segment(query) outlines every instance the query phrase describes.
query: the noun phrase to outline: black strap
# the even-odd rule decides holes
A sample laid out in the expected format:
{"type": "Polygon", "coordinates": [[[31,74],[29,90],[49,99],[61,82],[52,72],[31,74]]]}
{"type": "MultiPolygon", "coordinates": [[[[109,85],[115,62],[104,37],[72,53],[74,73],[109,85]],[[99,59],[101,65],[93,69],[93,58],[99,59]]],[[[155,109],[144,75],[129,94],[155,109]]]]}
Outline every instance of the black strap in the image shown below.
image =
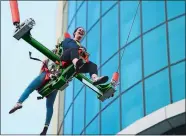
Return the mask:
{"type": "Polygon", "coordinates": [[[40,100],[44,98],[44,97],[39,96],[38,95],[37,100],[40,100]]]}
{"type": "Polygon", "coordinates": [[[43,62],[44,61],[39,60],[41,59],[35,58],[34,58],[30,55],[33,53],[29,51],[29,55],[30,59],[31,59],[43,62]]]}
{"type": "Polygon", "coordinates": [[[47,64],[41,60],[37,58],[35,58],[31,56],[32,52],[29,51],[29,55],[30,59],[37,60],[35,61],[40,61],[48,68],[47,64]]]}

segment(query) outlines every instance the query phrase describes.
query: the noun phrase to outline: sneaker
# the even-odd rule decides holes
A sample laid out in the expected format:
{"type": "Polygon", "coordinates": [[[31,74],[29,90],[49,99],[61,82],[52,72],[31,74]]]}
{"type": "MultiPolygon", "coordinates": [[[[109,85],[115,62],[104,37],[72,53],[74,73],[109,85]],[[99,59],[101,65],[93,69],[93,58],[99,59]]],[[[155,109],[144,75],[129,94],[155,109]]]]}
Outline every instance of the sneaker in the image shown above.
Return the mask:
{"type": "Polygon", "coordinates": [[[102,84],[107,82],[109,78],[108,76],[103,76],[101,77],[100,77],[93,81],[93,85],[97,85],[102,84]]]}
{"type": "Polygon", "coordinates": [[[39,134],[42,135],[46,135],[48,128],[48,126],[46,126],[42,129],[44,130],[39,134]]]}
{"type": "Polygon", "coordinates": [[[22,104],[20,103],[16,103],[16,105],[9,111],[9,115],[10,114],[16,111],[17,110],[22,108],[22,104]]]}

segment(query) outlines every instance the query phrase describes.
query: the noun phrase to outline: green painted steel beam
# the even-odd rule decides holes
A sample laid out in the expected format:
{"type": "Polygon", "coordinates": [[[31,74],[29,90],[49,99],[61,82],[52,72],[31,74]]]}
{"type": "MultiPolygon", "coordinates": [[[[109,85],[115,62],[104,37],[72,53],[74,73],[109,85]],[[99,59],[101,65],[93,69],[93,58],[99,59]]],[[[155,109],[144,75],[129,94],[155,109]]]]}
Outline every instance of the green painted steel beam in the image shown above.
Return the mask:
{"type": "Polygon", "coordinates": [[[59,55],[58,57],[56,54],[55,54],[50,50],[43,45],[35,39],[29,34],[25,34],[22,38],[28,43],[42,53],[48,58],[54,62],[56,61],[60,61],[59,55]]]}

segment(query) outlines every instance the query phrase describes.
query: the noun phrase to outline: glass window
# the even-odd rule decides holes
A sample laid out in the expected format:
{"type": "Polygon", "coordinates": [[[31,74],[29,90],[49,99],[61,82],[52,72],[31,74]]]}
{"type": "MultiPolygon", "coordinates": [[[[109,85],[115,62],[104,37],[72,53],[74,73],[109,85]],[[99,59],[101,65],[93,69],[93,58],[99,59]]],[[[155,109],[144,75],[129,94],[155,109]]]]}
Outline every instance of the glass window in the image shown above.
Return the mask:
{"type": "Polygon", "coordinates": [[[102,16],[108,9],[109,11],[109,7],[110,8],[118,1],[102,1],[102,16]]]}
{"type": "Polygon", "coordinates": [[[72,134],[72,107],[71,107],[64,121],[64,134],[72,134]]]}
{"type": "Polygon", "coordinates": [[[78,2],[77,0],[77,9],[81,6],[82,2],[86,3],[87,2],[83,0],[79,0],[78,2]]]}
{"type": "Polygon", "coordinates": [[[178,100],[184,99],[186,98],[185,89],[185,81],[186,83],[185,78],[186,73],[185,66],[185,62],[183,62],[181,63],[171,67],[172,79],[172,88],[173,98],[173,102],[180,101],[178,100]]]}
{"type": "Polygon", "coordinates": [[[101,128],[102,128],[101,132],[102,130],[101,134],[109,134],[113,135],[118,133],[120,129],[120,125],[119,121],[120,123],[119,119],[120,120],[119,116],[120,118],[119,103],[119,99],[116,100],[108,107],[102,112],[101,117],[101,128]]]}
{"type": "Polygon", "coordinates": [[[88,1],[88,29],[86,30],[89,30],[95,22],[99,19],[100,15],[100,1],[88,1]]]}
{"type": "Polygon", "coordinates": [[[99,98],[98,100],[97,95],[91,88],[90,90],[87,86],[86,88],[86,125],[94,118],[99,111],[99,98]]]}
{"type": "Polygon", "coordinates": [[[98,135],[99,133],[99,119],[98,121],[99,116],[97,117],[96,118],[86,129],[86,134],[89,135],[87,134],[92,135],[98,135]]]}
{"type": "Polygon", "coordinates": [[[68,26],[69,26],[72,19],[76,11],[76,1],[68,1],[68,26]]]}
{"type": "MultiPolygon", "coordinates": [[[[109,76],[109,81],[106,83],[109,83],[112,77],[113,73],[117,71],[118,67],[119,56],[118,54],[116,55],[103,66],[101,72],[102,70],[102,76],[109,76]]],[[[102,109],[110,102],[114,99],[113,98],[117,96],[118,96],[119,92],[119,86],[116,90],[115,95],[114,93],[114,97],[109,97],[111,98],[105,100],[105,101],[101,103],[102,107],[102,109]]]]}
{"type": "Polygon", "coordinates": [[[171,18],[179,15],[185,13],[185,3],[186,5],[185,1],[167,1],[168,15],[168,19],[170,19],[171,18]]]}
{"type": "Polygon", "coordinates": [[[86,29],[86,3],[85,1],[78,11],[76,17],[77,22],[76,23],[76,27],[84,27],[82,28],[86,29]]]}
{"type": "Polygon", "coordinates": [[[73,125],[73,134],[80,134],[84,127],[84,116],[85,118],[84,113],[85,106],[84,108],[85,102],[85,90],[83,89],[75,100],[74,103],[74,109],[73,122],[74,120],[73,125]]]}
{"type": "Polygon", "coordinates": [[[65,90],[65,114],[69,108],[69,107],[71,104],[73,100],[73,82],[70,82],[69,85],[65,90]]]}
{"type": "Polygon", "coordinates": [[[117,28],[118,24],[118,8],[116,5],[112,10],[107,13],[102,19],[102,63],[104,62],[118,50],[118,26],[117,28]]]}
{"type": "MultiPolygon", "coordinates": [[[[86,43],[86,34],[85,37],[84,36],[81,42],[81,45],[85,47],[87,46],[86,43]]],[[[85,28],[84,27],[84,29],[85,29],[85,28]]]]}
{"type": "Polygon", "coordinates": [[[125,48],[123,52],[123,50],[121,50],[121,56],[123,53],[123,56],[121,60],[121,87],[122,91],[123,91],[131,86],[140,80],[141,80],[142,76],[142,68],[141,63],[142,65],[141,58],[141,40],[140,38],[125,48]]]}
{"type": "MultiPolygon", "coordinates": [[[[120,31],[121,37],[120,39],[121,45],[122,47],[125,43],[126,45],[127,38],[129,34],[129,32],[131,28],[132,22],[133,24],[134,17],[136,13],[136,10],[138,6],[139,2],[137,1],[121,1],[120,4],[120,28],[121,26],[120,31]]],[[[141,30],[140,23],[140,8],[138,8],[138,11],[133,25],[132,28],[129,39],[128,38],[128,42],[129,42],[135,38],[140,35],[141,30]]]]}
{"type": "Polygon", "coordinates": [[[137,85],[123,94],[122,99],[122,128],[124,128],[128,126],[137,120],[143,117],[144,113],[143,115],[143,100],[142,89],[142,85],[141,83],[137,85]]]}
{"type": "Polygon", "coordinates": [[[173,21],[169,22],[169,35],[170,51],[171,63],[173,63],[180,60],[181,59],[185,58],[186,54],[185,56],[185,17],[186,16],[182,17],[173,21]]]}
{"type": "Polygon", "coordinates": [[[144,32],[161,23],[165,21],[165,8],[164,10],[165,4],[164,6],[165,2],[163,1],[142,1],[142,6],[143,22],[143,32],[144,32]]]}
{"type": "Polygon", "coordinates": [[[75,19],[74,19],[68,30],[68,32],[71,36],[72,39],[73,37],[73,33],[75,29],[75,19]]]}
{"type": "Polygon", "coordinates": [[[149,114],[169,104],[170,102],[170,92],[169,83],[168,74],[168,70],[166,69],[155,75],[145,80],[145,90],[146,108],[146,114],[149,114]]]}
{"type": "Polygon", "coordinates": [[[74,78],[74,82],[75,80],[74,85],[74,96],[75,98],[78,93],[82,88],[84,84],[80,81],[78,79],[74,78]]]}
{"type": "MultiPolygon", "coordinates": [[[[65,94],[64,96],[65,92],[64,94],[65,91],[58,91],[58,96],[59,94],[58,100],[59,98],[58,103],[59,101],[58,108],[56,108],[59,112],[57,113],[59,113],[58,116],[58,123],[59,121],[58,126],[58,131],[62,131],[61,132],[63,135],[63,127],[64,123],[63,121],[64,117],[65,112],[64,109],[65,108],[64,105],[65,101],[64,103],[65,96],[64,98],[65,94]],[[61,125],[62,121],[63,123],[63,124],[62,123],[61,125]]],[[[55,110],[55,108],[53,109],[55,110]]]]}
{"type": "Polygon", "coordinates": [[[162,26],[150,32],[145,35],[144,36],[144,70],[145,76],[146,76],[156,71],[157,70],[161,69],[163,67],[168,65],[167,54],[166,38],[166,34],[165,25],[162,26]]]}
{"type": "Polygon", "coordinates": [[[99,65],[100,61],[99,63],[100,57],[100,25],[99,23],[101,22],[97,23],[89,33],[88,32],[87,39],[87,51],[89,52],[90,56],[89,58],[90,60],[98,65],[99,65]]]}

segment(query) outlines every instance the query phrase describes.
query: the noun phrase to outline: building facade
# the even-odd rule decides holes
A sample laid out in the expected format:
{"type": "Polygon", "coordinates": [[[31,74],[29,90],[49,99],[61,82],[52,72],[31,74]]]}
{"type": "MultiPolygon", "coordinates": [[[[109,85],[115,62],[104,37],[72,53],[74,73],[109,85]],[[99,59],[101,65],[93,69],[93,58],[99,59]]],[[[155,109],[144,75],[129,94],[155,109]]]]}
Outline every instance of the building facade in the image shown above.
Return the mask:
{"type": "Polygon", "coordinates": [[[86,30],[86,35],[83,40],[82,43],[87,49],[90,54],[90,59],[98,65],[99,69],[99,75],[107,75],[111,78],[113,73],[119,68],[120,78],[120,83],[115,94],[115,96],[101,103],[94,92],[76,79],[73,80],[65,91],[59,94],[56,108],[57,112],[57,124],[55,117],[53,119],[57,125],[55,131],[59,134],[164,134],[176,133],[171,128],[176,128],[184,125],[185,112],[184,108],[185,100],[185,63],[186,59],[185,52],[185,1],[104,1],[63,1],[60,8],[58,16],[62,16],[60,22],[60,31],[58,36],[66,31],[72,35],[75,28],[81,26],[86,30]],[[177,116],[182,120],[181,124],[169,121],[177,116]],[[163,116],[166,112],[169,116],[163,116]]]}

